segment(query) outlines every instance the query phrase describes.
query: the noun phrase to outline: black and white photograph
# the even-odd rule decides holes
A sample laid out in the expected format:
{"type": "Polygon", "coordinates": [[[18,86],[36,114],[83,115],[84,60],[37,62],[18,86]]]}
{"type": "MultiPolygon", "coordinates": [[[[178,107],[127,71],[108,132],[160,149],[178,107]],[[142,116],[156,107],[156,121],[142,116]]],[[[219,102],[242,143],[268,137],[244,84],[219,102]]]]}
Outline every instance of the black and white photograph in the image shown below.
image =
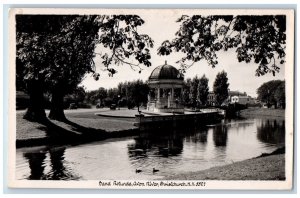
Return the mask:
{"type": "Polygon", "coordinates": [[[294,116],[294,11],[290,9],[155,9],[45,9],[15,8],[10,10],[9,17],[10,71],[9,108],[10,112],[9,135],[9,186],[15,188],[80,188],[113,189],[267,189],[287,190],[292,188],[293,182],[294,116]]]}

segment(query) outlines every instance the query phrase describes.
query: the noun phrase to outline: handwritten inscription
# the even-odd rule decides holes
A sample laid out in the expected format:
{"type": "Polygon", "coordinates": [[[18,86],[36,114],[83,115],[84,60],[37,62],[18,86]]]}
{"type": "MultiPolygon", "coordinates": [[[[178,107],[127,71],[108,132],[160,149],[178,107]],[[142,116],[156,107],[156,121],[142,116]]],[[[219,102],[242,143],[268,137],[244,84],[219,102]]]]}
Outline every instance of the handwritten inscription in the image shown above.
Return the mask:
{"type": "Polygon", "coordinates": [[[97,184],[101,187],[158,187],[156,188],[163,187],[204,187],[206,186],[206,182],[202,181],[145,181],[147,182],[143,181],[99,181],[99,184],[97,184]]]}

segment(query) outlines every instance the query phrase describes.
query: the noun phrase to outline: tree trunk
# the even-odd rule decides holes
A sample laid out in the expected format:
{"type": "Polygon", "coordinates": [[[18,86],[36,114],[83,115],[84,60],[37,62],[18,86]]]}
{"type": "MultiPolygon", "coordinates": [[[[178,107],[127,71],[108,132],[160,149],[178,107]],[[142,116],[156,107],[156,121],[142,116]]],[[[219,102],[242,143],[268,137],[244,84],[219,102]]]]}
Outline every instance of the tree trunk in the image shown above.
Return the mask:
{"type": "Polygon", "coordinates": [[[60,121],[64,121],[67,120],[64,113],[64,103],[63,98],[64,100],[64,95],[60,90],[60,88],[56,88],[58,89],[52,92],[52,94],[51,107],[50,112],[48,117],[51,119],[60,121]]]}
{"type": "Polygon", "coordinates": [[[28,107],[26,112],[23,118],[28,120],[31,121],[42,122],[46,120],[47,120],[45,112],[43,105],[43,91],[41,85],[39,81],[33,80],[34,81],[29,81],[27,84],[27,90],[30,97],[29,103],[29,107],[28,107]]]}

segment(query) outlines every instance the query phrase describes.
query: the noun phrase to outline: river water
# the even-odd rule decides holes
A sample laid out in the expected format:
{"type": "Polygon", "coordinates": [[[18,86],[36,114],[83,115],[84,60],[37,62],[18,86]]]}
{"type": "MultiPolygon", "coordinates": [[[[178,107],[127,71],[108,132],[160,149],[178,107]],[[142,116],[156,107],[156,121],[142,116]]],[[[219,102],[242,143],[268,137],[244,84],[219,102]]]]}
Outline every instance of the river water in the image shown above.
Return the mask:
{"type": "Polygon", "coordinates": [[[16,158],[16,175],[17,179],[31,179],[35,180],[40,179],[63,180],[85,180],[124,179],[128,180],[133,179],[160,179],[164,177],[187,172],[203,170],[215,166],[224,165],[258,156],[263,153],[267,153],[285,145],[285,120],[256,119],[223,120],[221,124],[211,125],[200,128],[187,128],[183,130],[163,131],[156,131],[144,132],[138,136],[115,139],[109,139],[102,141],[72,146],[48,146],[24,148],[17,149],[16,158]],[[160,171],[153,172],[153,168],[160,171]]]}

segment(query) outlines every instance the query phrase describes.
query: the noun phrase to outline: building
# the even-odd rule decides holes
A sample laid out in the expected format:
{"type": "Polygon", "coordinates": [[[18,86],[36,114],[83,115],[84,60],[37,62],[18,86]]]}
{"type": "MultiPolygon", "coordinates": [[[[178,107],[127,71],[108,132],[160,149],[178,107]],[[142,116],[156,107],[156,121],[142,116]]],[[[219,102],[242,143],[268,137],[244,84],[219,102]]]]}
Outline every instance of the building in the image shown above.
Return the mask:
{"type": "Polygon", "coordinates": [[[230,102],[232,104],[236,103],[246,105],[251,105],[255,104],[255,99],[250,96],[244,96],[238,95],[240,96],[232,96],[230,102]]]}
{"type": "Polygon", "coordinates": [[[210,91],[207,97],[207,102],[209,106],[215,106],[216,104],[216,96],[214,92],[212,91],[210,91]]]}
{"type": "Polygon", "coordinates": [[[150,88],[150,93],[149,91],[147,109],[149,111],[157,112],[178,113],[184,113],[184,107],[181,103],[181,96],[183,87],[184,79],[182,74],[173,66],[169,65],[165,61],[165,64],[157,67],[153,70],[149,78],[148,84],[150,88]]]}
{"type": "Polygon", "coordinates": [[[232,96],[231,99],[230,103],[234,104],[235,103],[243,104],[244,105],[248,104],[250,100],[248,96],[232,96]]]}
{"type": "MultiPolygon", "coordinates": [[[[220,105],[228,105],[230,103],[237,103],[242,102],[241,104],[246,102],[249,98],[249,101],[251,101],[251,104],[254,103],[252,98],[245,93],[246,92],[233,91],[229,91],[227,100],[226,100],[220,105]]],[[[208,105],[213,106],[217,105],[216,100],[216,96],[214,92],[212,91],[210,91],[207,97],[207,101],[208,105]]]]}

